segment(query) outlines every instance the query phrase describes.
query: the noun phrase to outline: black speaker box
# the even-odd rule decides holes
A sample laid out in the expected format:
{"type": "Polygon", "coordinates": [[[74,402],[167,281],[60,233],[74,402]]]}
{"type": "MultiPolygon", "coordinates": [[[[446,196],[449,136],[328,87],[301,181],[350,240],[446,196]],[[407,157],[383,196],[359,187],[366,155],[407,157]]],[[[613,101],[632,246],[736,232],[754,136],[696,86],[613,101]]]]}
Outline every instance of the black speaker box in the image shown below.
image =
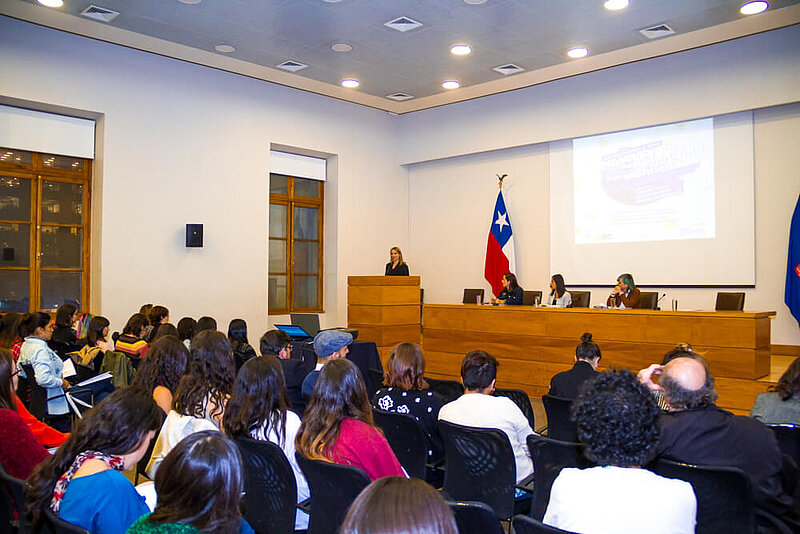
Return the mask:
{"type": "Polygon", "coordinates": [[[203,247],[203,224],[186,224],[186,247],[203,247]]]}

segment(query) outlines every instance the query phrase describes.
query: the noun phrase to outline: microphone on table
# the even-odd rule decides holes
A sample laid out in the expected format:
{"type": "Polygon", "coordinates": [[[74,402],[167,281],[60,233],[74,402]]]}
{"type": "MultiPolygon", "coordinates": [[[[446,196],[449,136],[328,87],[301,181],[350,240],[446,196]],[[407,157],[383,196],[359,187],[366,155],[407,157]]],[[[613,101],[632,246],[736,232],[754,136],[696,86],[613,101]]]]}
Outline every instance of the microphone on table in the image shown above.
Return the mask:
{"type": "Polygon", "coordinates": [[[660,310],[660,302],[665,296],[666,298],[666,293],[663,293],[658,299],[656,305],[654,309],[656,310],[660,310]]]}

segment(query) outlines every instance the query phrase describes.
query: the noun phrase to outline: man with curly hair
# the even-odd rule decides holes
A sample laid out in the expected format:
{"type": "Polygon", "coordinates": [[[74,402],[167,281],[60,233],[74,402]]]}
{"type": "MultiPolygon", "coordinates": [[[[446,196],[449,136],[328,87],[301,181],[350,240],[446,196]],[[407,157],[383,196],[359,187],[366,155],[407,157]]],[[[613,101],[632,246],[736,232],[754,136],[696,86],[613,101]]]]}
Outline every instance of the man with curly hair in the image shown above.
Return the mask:
{"type": "Polygon", "coordinates": [[[658,416],[659,412],[654,398],[629,370],[617,371],[612,369],[587,382],[573,407],[579,438],[586,446],[586,455],[599,465],[588,469],[564,468],[554,482],[543,523],[574,532],[611,533],[694,534],[697,504],[692,486],[686,482],[662,477],[642,468],[655,456],[659,439],[658,416]]]}
{"type": "Polygon", "coordinates": [[[783,489],[781,475],[784,461],[773,432],[760,422],[745,416],[737,416],[714,405],[717,396],[712,376],[704,359],[695,353],[688,353],[670,360],[666,365],[654,364],[639,372],[639,380],[651,390],[663,392],[670,410],[660,416],[661,436],[658,449],[660,455],[677,461],[701,465],[736,467],[745,472],[751,479],[755,506],[778,517],[786,517],[797,504],[783,489]],[[656,384],[653,377],[659,377],[656,384]]]}

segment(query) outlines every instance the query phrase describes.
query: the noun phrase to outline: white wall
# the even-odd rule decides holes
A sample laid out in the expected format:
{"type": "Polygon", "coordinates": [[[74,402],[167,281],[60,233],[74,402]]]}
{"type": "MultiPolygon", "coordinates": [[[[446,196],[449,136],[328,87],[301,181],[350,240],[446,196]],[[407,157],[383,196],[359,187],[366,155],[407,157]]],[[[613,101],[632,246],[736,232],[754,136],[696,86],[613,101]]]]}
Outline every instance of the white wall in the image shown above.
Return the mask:
{"type": "Polygon", "coordinates": [[[251,343],[267,328],[268,155],[271,143],[293,146],[334,155],[334,171],[326,188],[327,247],[325,274],[327,326],[346,323],[346,275],[382,273],[390,245],[408,243],[406,174],[395,162],[392,117],[382,112],[71,35],[0,17],[0,96],[26,100],[34,107],[58,106],[92,112],[101,122],[95,194],[95,227],[100,231],[93,248],[93,278],[99,287],[92,294],[92,312],[106,315],[117,329],[144,301],[167,305],[175,322],[183,315],[213,315],[223,329],[233,317],[243,317],[250,326],[251,343]],[[205,245],[201,250],[184,248],[184,224],[190,222],[204,223],[205,245]]]}

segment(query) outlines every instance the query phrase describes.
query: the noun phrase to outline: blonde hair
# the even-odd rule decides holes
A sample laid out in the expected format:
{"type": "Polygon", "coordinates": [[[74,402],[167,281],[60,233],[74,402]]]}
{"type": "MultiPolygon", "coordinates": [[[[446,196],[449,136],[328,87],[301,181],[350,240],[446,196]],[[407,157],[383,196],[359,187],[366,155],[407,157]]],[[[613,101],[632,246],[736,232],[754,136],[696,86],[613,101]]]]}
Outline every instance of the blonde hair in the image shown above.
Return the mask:
{"type": "Polygon", "coordinates": [[[399,256],[399,260],[398,265],[401,265],[405,263],[404,261],[402,252],[399,247],[395,246],[390,249],[390,255],[392,251],[393,252],[397,252],[399,256]]]}

